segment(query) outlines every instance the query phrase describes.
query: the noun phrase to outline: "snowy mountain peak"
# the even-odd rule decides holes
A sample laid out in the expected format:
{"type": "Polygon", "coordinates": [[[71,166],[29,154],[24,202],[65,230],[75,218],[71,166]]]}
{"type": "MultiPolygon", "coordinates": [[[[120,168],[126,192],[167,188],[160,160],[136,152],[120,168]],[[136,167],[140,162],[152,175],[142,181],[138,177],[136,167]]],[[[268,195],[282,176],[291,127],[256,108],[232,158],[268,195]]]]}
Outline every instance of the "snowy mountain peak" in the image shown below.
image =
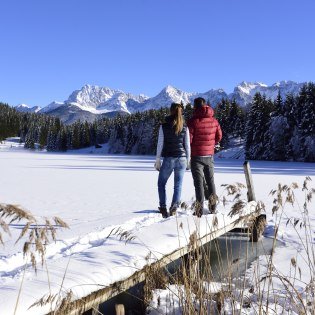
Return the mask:
{"type": "Polygon", "coordinates": [[[29,108],[31,107],[27,105],[22,103],[22,104],[17,105],[16,108],[29,108]]]}
{"type": "Polygon", "coordinates": [[[225,89],[219,88],[217,89],[211,89],[207,92],[218,93],[227,93],[223,90],[225,89]]]}
{"type": "Polygon", "coordinates": [[[170,93],[172,93],[180,91],[180,90],[175,87],[171,85],[167,85],[161,92],[170,93]]]}
{"type": "MultiPolygon", "coordinates": [[[[65,102],[67,104],[75,105],[83,110],[92,112],[97,114],[97,110],[101,108],[105,110],[106,101],[107,102],[110,100],[116,95],[116,100],[118,95],[124,93],[119,90],[114,90],[107,87],[101,87],[94,85],[90,85],[86,84],[79,90],[74,91],[65,102]]],[[[126,111],[125,105],[122,105],[122,106],[126,111]]]]}
{"type": "Polygon", "coordinates": [[[101,87],[96,85],[92,85],[86,84],[79,90],[77,91],[84,93],[99,93],[104,92],[109,94],[113,93],[122,92],[122,93],[124,92],[118,89],[112,89],[108,87],[101,87]]]}
{"type": "Polygon", "coordinates": [[[251,82],[243,81],[237,86],[248,87],[261,86],[266,87],[268,86],[264,83],[256,81],[258,82],[251,82]]]}
{"type": "Polygon", "coordinates": [[[297,83],[293,81],[289,81],[283,80],[278,82],[277,82],[272,85],[273,87],[277,87],[279,88],[289,86],[296,85],[297,83]]]}
{"type": "Polygon", "coordinates": [[[85,85],[79,90],[77,90],[73,92],[65,102],[68,103],[75,103],[81,106],[86,107],[90,107],[95,109],[101,104],[105,102],[109,99],[115,94],[122,91],[120,91],[111,89],[106,87],[102,87],[90,85],[85,85]]]}
{"type": "Polygon", "coordinates": [[[267,86],[266,84],[259,82],[250,82],[242,81],[234,90],[234,92],[241,91],[241,92],[249,95],[250,93],[251,95],[251,91],[258,88],[266,88],[267,86]]]}
{"type": "Polygon", "coordinates": [[[171,102],[186,104],[190,102],[190,97],[195,93],[191,93],[183,91],[173,86],[169,85],[167,85],[156,97],[152,98],[156,102],[160,101],[161,104],[166,104],[162,107],[166,106],[170,106],[171,102]],[[168,102],[167,104],[165,103],[168,102]]]}
{"type": "Polygon", "coordinates": [[[41,107],[37,106],[31,107],[25,104],[20,104],[15,107],[15,108],[17,111],[24,112],[29,112],[36,113],[41,110],[41,107]]]}

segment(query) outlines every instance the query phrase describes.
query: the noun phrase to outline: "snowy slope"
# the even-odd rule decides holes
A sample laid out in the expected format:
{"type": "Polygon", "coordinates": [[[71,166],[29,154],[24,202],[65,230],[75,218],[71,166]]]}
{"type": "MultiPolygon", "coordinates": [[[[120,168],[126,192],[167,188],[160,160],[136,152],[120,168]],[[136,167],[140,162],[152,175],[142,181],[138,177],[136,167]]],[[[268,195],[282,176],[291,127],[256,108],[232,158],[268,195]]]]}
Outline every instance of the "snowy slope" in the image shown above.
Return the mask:
{"type": "Polygon", "coordinates": [[[61,102],[54,101],[52,102],[46,106],[41,109],[40,112],[41,113],[47,113],[52,111],[64,105],[64,104],[65,103],[61,102]]]}
{"type": "MultiPolygon", "coordinates": [[[[31,152],[20,148],[15,138],[0,145],[0,202],[18,204],[31,211],[38,219],[42,216],[59,216],[69,224],[72,229],[58,232],[57,242],[47,248],[47,262],[52,291],[59,290],[66,267],[69,263],[64,289],[73,289],[75,296],[86,294],[95,289],[97,284],[105,284],[125,276],[141,267],[147,254],[147,248],[152,248],[157,255],[178,245],[178,237],[173,225],[174,218],[163,220],[156,211],[158,202],[156,185],[158,173],[153,169],[154,157],[142,156],[105,155],[97,153],[97,149],[83,149],[77,152],[61,154],[51,154],[40,152],[31,152]],[[112,228],[120,226],[131,233],[136,233],[140,238],[126,245],[115,236],[107,238],[112,228]],[[156,241],[163,234],[163,242],[156,241]]],[[[273,198],[268,194],[279,182],[288,183],[295,181],[301,186],[305,176],[311,176],[315,181],[315,166],[311,163],[263,162],[255,161],[251,163],[257,200],[265,200],[268,220],[267,235],[272,232],[275,222],[271,212],[273,198]]],[[[23,275],[24,264],[21,243],[14,245],[14,241],[21,230],[21,225],[12,225],[12,238],[5,238],[5,248],[1,247],[0,270],[0,295],[1,315],[12,314],[23,275]]],[[[26,310],[36,299],[49,292],[46,269],[40,266],[37,277],[29,266],[27,267],[17,314],[43,314],[37,309],[26,310]]],[[[283,218],[279,232],[285,246],[276,250],[275,255],[277,264],[284,273],[291,273],[290,260],[293,254],[303,253],[300,241],[291,227],[286,225],[287,219],[283,218]]],[[[240,182],[245,183],[242,165],[243,161],[217,157],[215,161],[215,179],[219,196],[223,194],[222,184],[240,182]]],[[[195,193],[190,172],[186,172],[183,185],[182,199],[190,202],[195,193]]],[[[190,213],[181,213],[179,217],[183,222],[185,231],[193,218],[190,213]]],[[[307,282],[310,275],[301,260],[302,280],[307,282]]],[[[312,229],[315,233],[315,208],[310,209],[312,229]]],[[[173,180],[171,177],[167,189],[167,196],[171,197],[173,180]]],[[[302,206],[304,198],[304,192],[295,194],[297,199],[302,206]]],[[[296,208],[290,207],[285,217],[297,214],[296,208]]],[[[220,204],[220,212],[225,211],[220,204]]],[[[212,216],[204,216],[203,221],[212,216]]]]}

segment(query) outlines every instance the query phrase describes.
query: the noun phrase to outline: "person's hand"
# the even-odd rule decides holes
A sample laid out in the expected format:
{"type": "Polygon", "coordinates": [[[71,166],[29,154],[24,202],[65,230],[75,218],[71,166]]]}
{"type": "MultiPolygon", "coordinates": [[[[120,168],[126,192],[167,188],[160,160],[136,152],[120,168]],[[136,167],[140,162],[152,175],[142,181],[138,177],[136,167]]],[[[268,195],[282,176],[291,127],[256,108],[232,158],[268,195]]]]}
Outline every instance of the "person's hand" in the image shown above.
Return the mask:
{"type": "Polygon", "coordinates": [[[186,170],[190,170],[191,168],[191,160],[187,160],[187,165],[186,170]]]}
{"type": "Polygon", "coordinates": [[[155,163],[154,166],[157,171],[160,171],[161,165],[161,159],[159,158],[157,158],[155,163]]]}
{"type": "Polygon", "coordinates": [[[220,143],[217,143],[214,148],[215,149],[215,153],[219,152],[221,148],[220,143]]]}

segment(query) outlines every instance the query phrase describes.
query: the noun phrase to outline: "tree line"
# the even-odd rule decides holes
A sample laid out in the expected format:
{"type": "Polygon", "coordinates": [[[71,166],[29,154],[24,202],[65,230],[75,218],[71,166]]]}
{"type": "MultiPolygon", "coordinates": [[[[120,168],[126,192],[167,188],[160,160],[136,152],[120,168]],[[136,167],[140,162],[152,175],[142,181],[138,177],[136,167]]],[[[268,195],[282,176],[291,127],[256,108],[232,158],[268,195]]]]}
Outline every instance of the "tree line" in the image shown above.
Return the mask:
{"type": "MultiPolygon", "coordinates": [[[[250,159],[300,161],[315,161],[315,87],[314,83],[307,83],[296,97],[289,93],[284,101],[279,94],[275,102],[258,93],[254,96],[253,102],[244,109],[234,100],[223,99],[215,108],[215,115],[223,129],[223,138],[221,142],[221,147],[225,148],[229,146],[232,139],[236,138],[244,142],[245,158],[250,159]]],[[[21,113],[6,104],[0,103],[0,141],[11,136],[19,136],[27,149],[47,149],[47,151],[64,151],[108,143],[109,153],[136,154],[155,154],[159,125],[169,113],[169,108],[139,112],[129,115],[119,115],[114,118],[100,118],[91,123],[78,121],[71,125],[65,125],[58,118],[42,114],[28,113],[21,113]]],[[[193,115],[193,109],[191,104],[186,104],[183,111],[186,121],[193,115]]]]}
{"type": "Polygon", "coordinates": [[[260,94],[256,94],[246,116],[245,131],[245,154],[247,159],[260,160],[304,161],[311,162],[315,161],[315,83],[308,83],[302,87],[298,95],[294,96],[289,93],[283,101],[279,93],[277,99],[273,102],[260,94]]]}

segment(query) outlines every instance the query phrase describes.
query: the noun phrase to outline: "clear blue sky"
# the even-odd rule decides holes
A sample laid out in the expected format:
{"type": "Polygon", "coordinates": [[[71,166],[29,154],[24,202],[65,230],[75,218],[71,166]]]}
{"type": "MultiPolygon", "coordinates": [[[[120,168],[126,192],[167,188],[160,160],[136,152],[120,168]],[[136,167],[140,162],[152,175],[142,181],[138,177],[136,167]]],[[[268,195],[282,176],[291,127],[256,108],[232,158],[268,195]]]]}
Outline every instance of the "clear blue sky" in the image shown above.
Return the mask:
{"type": "Polygon", "coordinates": [[[15,105],[22,103],[44,106],[53,100],[65,100],[73,90],[81,88],[85,83],[118,88],[135,94],[142,93],[153,96],[169,83],[183,90],[204,92],[212,88],[222,87],[228,92],[241,81],[260,81],[270,84],[280,80],[315,81],[315,0],[114,0],[0,0],[0,100],[15,105]]]}

